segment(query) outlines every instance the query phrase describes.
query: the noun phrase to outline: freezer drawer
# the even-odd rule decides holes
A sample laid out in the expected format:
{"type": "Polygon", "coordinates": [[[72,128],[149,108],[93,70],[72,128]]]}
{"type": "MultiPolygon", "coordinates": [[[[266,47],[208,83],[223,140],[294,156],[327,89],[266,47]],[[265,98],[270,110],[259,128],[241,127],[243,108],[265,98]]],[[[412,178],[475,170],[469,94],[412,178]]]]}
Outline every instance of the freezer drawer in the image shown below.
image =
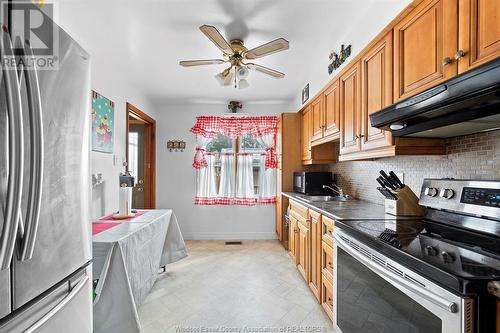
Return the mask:
{"type": "Polygon", "coordinates": [[[73,275],[70,279],[63,282],[54,288],[45,295],[17,311],[15,315],[6,322],[0,324],[0,333],[50,333],[59,332],[88,333],[92,333],[92,310],[91,287],[91,264],[73,275]]]}

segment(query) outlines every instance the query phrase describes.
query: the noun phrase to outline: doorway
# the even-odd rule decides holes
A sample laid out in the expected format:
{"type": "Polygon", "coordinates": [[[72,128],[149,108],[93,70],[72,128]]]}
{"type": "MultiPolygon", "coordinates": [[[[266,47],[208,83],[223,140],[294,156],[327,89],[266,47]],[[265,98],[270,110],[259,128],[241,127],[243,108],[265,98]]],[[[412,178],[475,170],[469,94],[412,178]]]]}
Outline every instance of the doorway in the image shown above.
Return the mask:
{"type": "Polygon", "coordinates": [[[155,139],[156,121],[148,115],[129,103],[127,103],[126,150],[127,166],[127,170],[135,179],[135,185],[132,192],[132,209],[155,209],[155,139]]]}

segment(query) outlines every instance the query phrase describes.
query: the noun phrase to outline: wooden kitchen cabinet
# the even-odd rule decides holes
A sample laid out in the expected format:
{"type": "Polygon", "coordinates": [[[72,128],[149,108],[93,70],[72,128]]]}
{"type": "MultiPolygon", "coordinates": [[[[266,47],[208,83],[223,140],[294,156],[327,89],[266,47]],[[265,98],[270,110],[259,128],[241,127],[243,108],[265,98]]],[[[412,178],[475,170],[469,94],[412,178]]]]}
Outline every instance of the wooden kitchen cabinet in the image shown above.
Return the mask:
{"type": "Polygon", "coordinates": [[[301,139],[302,137],[302,161],[308,161],[312,159],[311,144],[312,135],[311,114],[311,106],[307,106],[302,112],[301,132],[302,132],[301,139]]]}
{"type": "Polygon", "coordinates": [[[394,145],[391,132],[372,127],[369,116],[373,113],[385,108],[393,103],[393,69],[393,57],[392,30],[362,56],[361,61],[361,132],[360,136],[361,144],[360,150],[366,150],[390,146],[394,145]]]}
{"type": "Polygon", "coordinates": [[[324,128],[323,121],[324,117],[323,113],[325,108],[323,107],[324,103],[323,95],[321,93],[316,99],[312,101],[311,106],[311,113],[312,131],[311,142],[323,138],[323,129],[324,128]]]}
{"type": "Polygon", "coordinates": [[[282,113],[278,119],[278,128],[276,138],[276,151],[278,162],[278,167],[276,173],[276,189],[277,193],[276,212],[276,231],[278,238],[286,249],[288,247],[289,233],[284,220],[287,208],[289,205],[289,200],[286,196],[282,196],[281,192],[293,192],[293,172],[303,170],[300,145],[301,125],[301,114],[296,113],[282,113]]]}
{"type": "Polygon", "coordinates": [[[324,242],[331,247],[333,247],[333,240],[334,224],[334,220],[331,219],[325,216],[322,216],[322,221],[321,219],[322,225],[322,241],[324,242]]]}
{"type": "Polygon", "coordinates": [[[458,48],[455,57],[458,62],[458,69],[459,73],[464,72],[470,69],[492,60],[500,56],[500,0],[459,0],[459,29],[458,48]]]}
{"type": "Polygon", "coordinates": [[[322,282],[321,303],[322,307],[329,317],[329,318],[333,320],[333,286],[332,282],[325,278],[322,282]]]}
{"type": "Polygon", "coordinates": [[[339,125],[340,119],[340,101],[339,84],[339,80],[335,80],[327,87],[324,93],[325,106],[324,115],[324,119],[323,123],[324,127],[324,137],[331,137],[335,139],[339,138],[340,129],[339,125]]]}
{"type": "Polygon", "coordinates": [[[298,221],[297,226],[299,231],[298,234],[299,241],[298,242],[299,246],[297,264],[297,268],[299,272],[302,276],[306,282],[310,280],[310,264],[309,233],[309,229],[307,225],[298,221]]]}
{"type": "Polygon", "coordinates": [[[320,301],[321,291],[321,278],[322,274],[321,265],[321,255],[322,251],[321,247],[322,243],[322,215],[315,211],[309,210],[310,222],[310,272],[309,287],[319,302],[320,301]]]}
{"type": "Polygon", "coordinates": [[[340,123],[341,127],[340,144],[340,154],[346,154],[360,151],[361,147],[361,141],[359,140],[361,120],[360,119],[361,94],[360,87],[360,63],[357,62],[347,69],[339,79],[340,91],[340,123]]]}
{"type": "Polygon", "coordinates": [[[457,63],[453,57],[457,51],[458,27],[457,13],[458,9],[458,0],[427,0],[422,2],[399,22],[394,27],[394,98],[395,102],[413,95],[438,84],[452,77],[457,75],[457,63]]]}
{"type": "Polygon", "coordinates": [[[330,142],[317,146],[313,146],[314,121],[320,121],[317,119],[322,119],[321,112],[322,108],[319,106],[320,102],[314,110],[311,103],[301,112],[302,118],[301,137],[302,141],[301,145],[302,149],[302,162],[304,165],[319,164],[327,164],[337,162],[337,155],[334,142],[330,142]],[[316,116],[315,115],[315,109],[316,111],[316,116]]]}
{"type": "Polygon", "coordinates": [[[298,258],[299,254],[298,255],[299,247],[299,235],[298,222],[297,218],[292,215],[290,215],[289,234],[288,250],[291,258],[296,266],[298,262],[298,258]]]}

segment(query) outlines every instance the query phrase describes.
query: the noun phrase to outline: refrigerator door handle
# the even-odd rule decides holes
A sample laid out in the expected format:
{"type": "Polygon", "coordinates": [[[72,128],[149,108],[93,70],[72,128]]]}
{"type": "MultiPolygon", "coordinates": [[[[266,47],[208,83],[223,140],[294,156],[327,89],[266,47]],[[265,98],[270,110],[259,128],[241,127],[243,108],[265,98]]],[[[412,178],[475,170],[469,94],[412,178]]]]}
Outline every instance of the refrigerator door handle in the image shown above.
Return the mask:
{"type": "Polygon", "coordinates": [[[41,204],[43,175],[44,155],[43,114],[42,110],[40,89],[37,71],[35,64],[33,52],[27,39],[25,42],[23,58],[25,58],[28,65],[23,66],[23,70],[26,82],[30,122],[30,181],[28,195],[27,209],[19,259],[25,261],[32,258],[38,229],[41,204]]]}
{"type": "Polygon", "coordinates": [[[8,181],[3,230],[0,236],[0,270],[8,269],[10,266],[15,246],[18,229],[21,213],[21,201],[23,180],[24,162],[23,124],[20,87],[18,79],[17,71],[14,64],[16,60],[14,54],[11,40],[5,26],[0,32],[0,54],[2,57],[2,71],[6,89],[6,99],[8,119],[8,123],[9,141],[8,145],[9,157],[8,165],[9,169],[8,176],[8,181]]]}
{"type": "Polygon", "coordinates": [[[35,332],[61,310],[77,295],[78,295],[82,288],[86,285],[89,280],[89,276],[86,274],[71,290],[63,299],[48,312],[39,320],[22,333],[33,333],[35,332]]]}

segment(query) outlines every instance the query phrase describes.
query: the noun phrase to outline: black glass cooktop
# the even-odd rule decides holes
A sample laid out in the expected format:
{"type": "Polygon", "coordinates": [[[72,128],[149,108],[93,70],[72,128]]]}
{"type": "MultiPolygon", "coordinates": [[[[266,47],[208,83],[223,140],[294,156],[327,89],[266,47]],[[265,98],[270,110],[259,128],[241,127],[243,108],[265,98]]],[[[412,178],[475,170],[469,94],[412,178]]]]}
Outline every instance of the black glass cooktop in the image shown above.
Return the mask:
{"type": "Polygon", "coordinates": [[[436,280],[449,285],[456,289],[461,289],[465,280],[493,280],[500,279],[500,244],[500,240],[497,240],[423,219],[424,220],[388,220],[342,221],[343,225],[360,236],[370,241],[371,245],[376,247],[397,260],[406,264],[408,268],[413,268],[436,280]],[[490,249],[499,249],[497,253],[490,249]]]}

